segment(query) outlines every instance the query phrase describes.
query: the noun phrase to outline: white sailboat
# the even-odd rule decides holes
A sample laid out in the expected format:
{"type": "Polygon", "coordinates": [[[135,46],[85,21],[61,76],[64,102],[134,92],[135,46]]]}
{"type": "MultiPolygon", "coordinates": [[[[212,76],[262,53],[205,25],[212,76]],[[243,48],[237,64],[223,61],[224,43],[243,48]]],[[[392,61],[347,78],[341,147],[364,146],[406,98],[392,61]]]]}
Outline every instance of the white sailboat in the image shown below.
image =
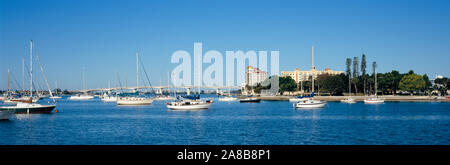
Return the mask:
{"type": "Polygon", "coordinates": [[[375,97],[371,97],[364,100],[364,103],[367,104],[379,104],[384,103],[384,99],[378,98],[377,93],[377,78],[376,67],[376,63],[374,62],[373,64],[374,72],[375,90],[375,97]]]}
{"type": "Polygon", "coordinates": [[[217,100],[225,102],[237,101],[238,100],[236,97],[232,97],[231,94],[231,89],[228,89],[228,95],[224,96],[225,97],[221,97],[217,100]]]}
{"type": "MultiPolygon", "coordinates": [[[[311,98],[307,100],[300,101],[294,104],[294,107],[299,108],[323,108],[325,106],[326,102],[319,100],[314,100],[314,73],[313,71],[312,78],[312,91],[311,98]]],[[[312,48],[312,70],[315,70],[314,61],[314,45],[312,48]]]]}
{"type": "MultiPolygon", "coordinates": [[[[82,94],[80,94],[74,95],[70,97],[69,96],[69,100],[90,100],[94,99],[94,96],[90,95],[89,95],[85,92],[82,94]]],[[[85,68],[83,67],[82,77],[83,79],[83,91],[86,91],[86,88],[85,85],[86,87],[85,83],[86,85],[85,78],[85,68]]]]}
{"type": "Polygon", "coordinates": [[[118,97],[117,100],[117,105],[147,105],[152,104],[153,100],[154,99],[150,98],[140,97],[139,94],[139,57],[138,53],[136,51],[137,65],[137,84],[136,91],[137,95],[136,96],[132,96],[118,97]]]}
{"type": "Polygon", "coordinates": [[[175,101],[169,103],[169,102],[166,103],[166,107],[169,109],[174,110],[202,110],[209,109],[211,105],[214,102],[211,100],[201,100],[200,97],[201,92],[200,91],[200,87],[198,87],[198,95],[196,96],[186,96],[182,97],[182,99],[175,101]]]}
{"type": "Polygon", "coordinates": [[[351,104],[356,103],[355,99],[351,98],[351,76],[350,74],[348,75],[349,79],[349,97],[343,100],[341,100],[341,102],[351,104]]]}
{"type": "MultiPolygon", "coordinates": [[[[30,44],[30,92],[30,96],[28,100],[27,101],[19,102],[14,106],[8,106],[0,107],[0,111],[14,110],[16,114],[17,113],[28,113],[26,114],[33,113],[51,113],[56,106],[56,104],[44,105],[32,102],[33,94],[33,64],[33,56],[32,51],[33,43],[31,39],[30,44]]],[[[44,71],[43,74],[45,79],[46,79],[44,71]]],[[[51,93],[50,87],[49,89],[50,95],[51,93]]],[[[43,69],[41,65],[41,70],[43,71],[43,69]]],[[[48,88],[49,87],[48,85],[47,83],[48,88]]]]}

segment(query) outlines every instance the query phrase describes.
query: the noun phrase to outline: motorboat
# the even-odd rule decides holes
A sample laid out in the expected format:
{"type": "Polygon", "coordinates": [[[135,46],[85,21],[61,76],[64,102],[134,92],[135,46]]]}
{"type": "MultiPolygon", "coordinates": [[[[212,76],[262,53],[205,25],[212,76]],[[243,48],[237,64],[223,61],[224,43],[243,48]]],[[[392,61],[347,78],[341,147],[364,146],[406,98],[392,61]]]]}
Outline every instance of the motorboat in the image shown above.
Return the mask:
{"type": "Polygon", "coordinates": [[[299,101],[301,102],[294,103],[294,107],[299,108],[323,108],[326,104],[326,102],[320,100],[308,99],[310,100],[299,101]]]}

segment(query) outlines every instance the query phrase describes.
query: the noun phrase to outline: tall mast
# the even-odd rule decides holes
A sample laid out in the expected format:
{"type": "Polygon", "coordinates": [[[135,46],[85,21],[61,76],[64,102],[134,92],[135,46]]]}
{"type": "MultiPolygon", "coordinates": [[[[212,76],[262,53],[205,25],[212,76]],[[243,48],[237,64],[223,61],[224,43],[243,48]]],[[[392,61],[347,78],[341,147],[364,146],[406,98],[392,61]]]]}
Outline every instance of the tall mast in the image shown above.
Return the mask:
{"type": "Polygon", "coordinates": [[[376,62],[373,62],[372,66],[373,66],[374,77],[375,83],[375,88],[374,86],[375,90],[375,96],[377,96],[377,76],[376,69],[377,65],[376,62]]]}
{"type": "Polygon", "coordinates": [[[22,58],[22,91],[23,93],[25,89],[24,84],[24,58],[22,58]]]}
{"type": "Polygon", "coordinates": [[[314,46],[312,46],[312,70],[311,68],[312,74],[312,93],[314,93],[314,68],[315,70],[314,63],[314,46]]]}
{"type": "Polygon", "coordinates": [[[9,95],[10,87],[10,70],[8,67],[8,92],[7,92],[9,95]]]}
{"type": "Polygon", "coordinates": [[[30,40],[30,97],[32,97],[33,85],[33,76],[32,71],[33,67],[32,63],[33,65],[33,57],[32,52],[33,46],[33,42],[34,41],[30,40]]]}
{"type": "Polygon", "coordinates": [[[139,91],[139,61],[138,52],[136,52],[136,62],[137,66],[136,64],[136,69],[137,73],[136,71],[137,75],[136,77],[137,79],[137,87],[136,91],[139,91]]]}

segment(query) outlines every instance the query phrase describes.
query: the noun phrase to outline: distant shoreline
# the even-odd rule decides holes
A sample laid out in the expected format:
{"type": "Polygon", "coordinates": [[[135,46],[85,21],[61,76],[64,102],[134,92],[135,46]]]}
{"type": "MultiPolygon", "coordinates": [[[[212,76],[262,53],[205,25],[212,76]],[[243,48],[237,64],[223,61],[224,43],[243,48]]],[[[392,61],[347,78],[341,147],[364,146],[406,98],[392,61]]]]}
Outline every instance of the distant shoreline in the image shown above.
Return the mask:
{"type": "MultiPolygon", "coordinates": [[[[446,102],[450,101],[446,96],[398,96],[386,95],[384,96],[377,96],[380,98],[384,98],[386,102],[387,101],[431,101],[446,102]]],[[[263,100],[274,101],[287,101],[291,98],[296,97],[294,96],[261,96],[262,101],[263,100]]],[[[314,98],[319,100],[330,101],[339,101],[348,98],[348,96],[315,96],[314,98]]],[[[370,96],[353,96],[351,97],[357,101],[362,101],[366,98],[372,97],[370,96]]]]}

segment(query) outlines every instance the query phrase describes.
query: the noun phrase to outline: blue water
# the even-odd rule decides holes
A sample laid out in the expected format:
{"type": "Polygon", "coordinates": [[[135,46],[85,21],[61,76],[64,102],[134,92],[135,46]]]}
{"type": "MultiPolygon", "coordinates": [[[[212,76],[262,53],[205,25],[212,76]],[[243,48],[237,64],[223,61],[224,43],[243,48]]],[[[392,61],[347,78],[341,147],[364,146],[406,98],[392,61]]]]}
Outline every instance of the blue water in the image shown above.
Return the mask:
{"type": "Polygon", "coordinates": [[[90,101],[69,101],[64,99],[57,104],[58,113],[49,114],[17,115],[6,121],[0,121],[0,144],[20,144],[57,145],[66,144],[70,145],[113,144],[148,144],[152,145],[171,144],[179,144],[248,145],[303,145],[318,144],[333,145],[348,144],[352,145],[377,144],[388,144],[397,145],[406,144],[421,145],[450,144],[450,102],[389,102],[379,105],[366,105],[362,103],[352,104],[344,104],[337,102],[329,102],[325,108],[317,110],[299,110],[293,109],[292,104],[286,101],[263,101],[259,103],[220,102],[216,101],[209,110],[193,111],[176,111],[166,110],[164,101],[155,101],[153,105],[147,106],[118,106],[113,103],[103,103],[98,99],[90,101]]]}

